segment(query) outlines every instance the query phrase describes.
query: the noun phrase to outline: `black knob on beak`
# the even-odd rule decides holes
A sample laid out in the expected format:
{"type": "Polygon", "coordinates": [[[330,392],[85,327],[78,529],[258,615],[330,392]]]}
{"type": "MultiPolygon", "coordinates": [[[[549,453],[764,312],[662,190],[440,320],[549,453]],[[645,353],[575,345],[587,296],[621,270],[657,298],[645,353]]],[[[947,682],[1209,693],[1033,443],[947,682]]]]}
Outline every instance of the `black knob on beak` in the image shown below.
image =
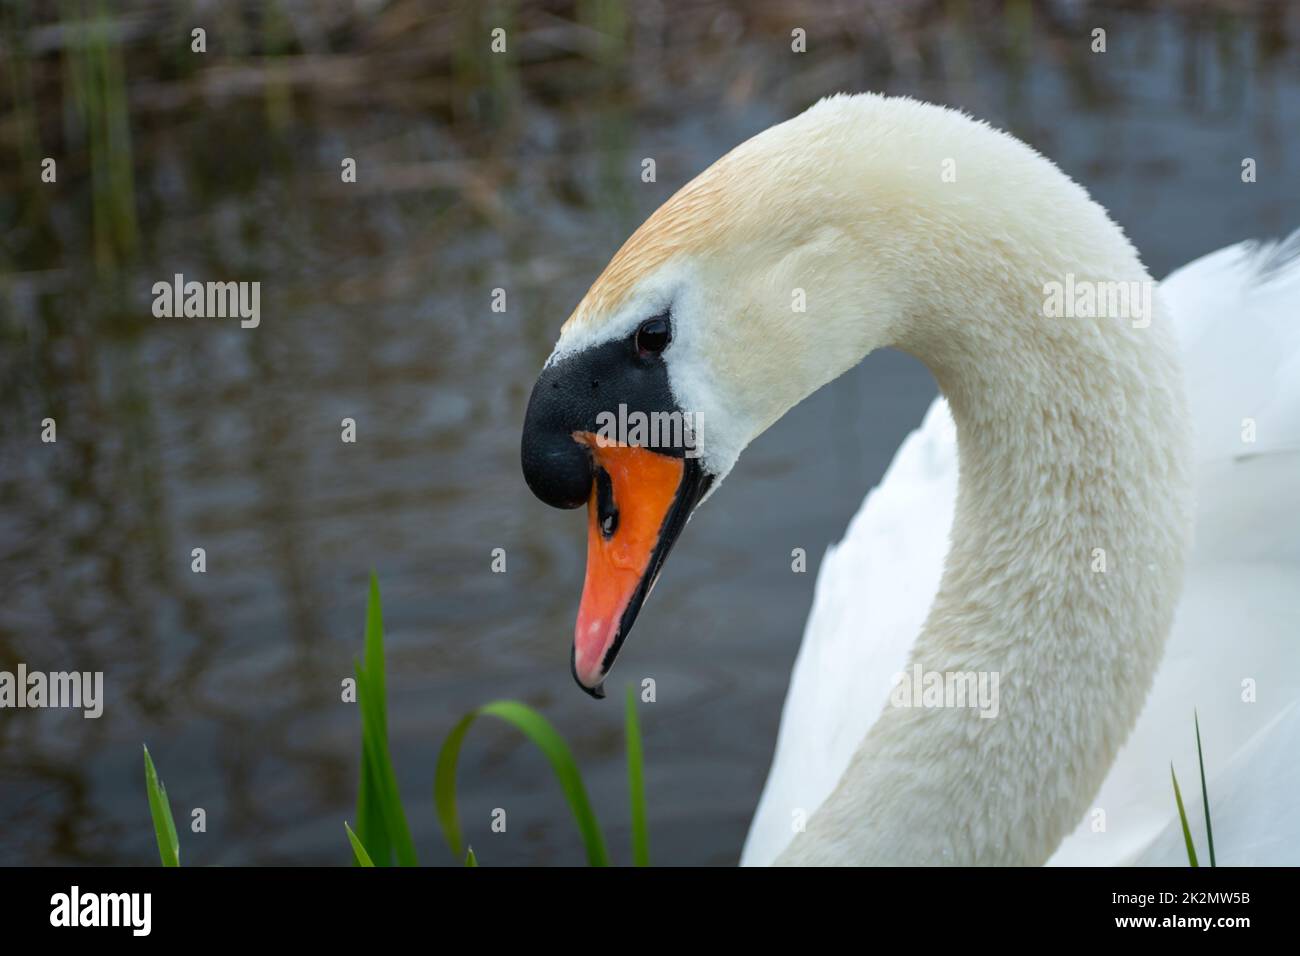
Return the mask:
{"type": "Polygon", "coordinates": [[[587,446],[574,440],[573,433],[586,427],[581,414],[575,414],[574,402],[558,367],[553,366],[544,370],[534,386],[525,417],[521,449],[522,470],[529,489],[543,502],[554,507],[569,509],[580,507],[588,501],[594,476],[592,458],[587,446]]]}

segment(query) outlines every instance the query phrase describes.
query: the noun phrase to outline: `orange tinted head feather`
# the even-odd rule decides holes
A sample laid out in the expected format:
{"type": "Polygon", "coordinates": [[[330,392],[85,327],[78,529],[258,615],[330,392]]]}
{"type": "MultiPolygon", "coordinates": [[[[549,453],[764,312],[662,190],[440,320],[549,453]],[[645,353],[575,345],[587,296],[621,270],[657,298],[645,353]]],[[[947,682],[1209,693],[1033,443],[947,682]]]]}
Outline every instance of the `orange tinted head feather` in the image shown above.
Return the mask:
{"type": "Polygon", "coordinates": [[[627,298],[639,280],[679,253],[699,251],[718,239],[720,233],[727,225],[726,211],[732,207],[742,164],[742,144],[691,180],[654,212],[625,242],[597,278],[562,328],[562,332],[612,314],[627,298]]]}

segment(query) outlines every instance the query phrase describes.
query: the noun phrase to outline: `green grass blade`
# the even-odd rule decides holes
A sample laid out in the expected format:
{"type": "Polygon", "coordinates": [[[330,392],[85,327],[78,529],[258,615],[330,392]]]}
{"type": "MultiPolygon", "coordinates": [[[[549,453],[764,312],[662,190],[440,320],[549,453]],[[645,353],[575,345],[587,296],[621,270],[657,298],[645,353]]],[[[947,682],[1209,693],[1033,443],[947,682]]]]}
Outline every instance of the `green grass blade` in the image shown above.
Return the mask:
{"type": "Polygon", "coordinates": [[[355,668],[358,691],[358,702],[361,712],[362,747],[359,789],[357,803],[358,835],[373,860],[377,859],[385,866],[391,866],[394,855],[384,808],[383,786],[377,765],[375,736],[377,732],[367,713],[370,695],[362,690],[366,680],[359,662],[355,668]]]}
{"type": "Polygon", "coordinates": [[[365,847],[345,820],[345,830],[354,853],[357,864],[361,867],[374,867],[374,863],[367,852],[365,847]]]}
{"type": "Polygon", "coordinates": [[[1195,868],[1199,866],[1189,826],[1174,769],[1171,763],[1171,776],[1178,810],[1190,866],[1195,868]]]}
{"type": "Polygon", "coordinates": [[[357,691],[362,723],[362,759],[360,788],[358,794],[358,836],[373,860],[388,866],[395,856],[400,866],[416,866],[418,862],[392,764],[387,735],[385,667],[381,602],[377,579],[372,571],[370,578],[364,638],[364,665],[356,664],[357,691]]]}
{"type": "Polygon", "coordinates": [[[435,771],[434,796],[436,814],[445,839],[453,855],[459,858],[463,855],[463,848],[457,803],[455,797],[456,769],[463,740],[479,711],[471,711],[462,718],[445,738],[439,753],[435,771]]]}
{"type": "Polygon", "coordinates": [[[386,685],[382,611],[381,599],[376,574],[372,571],[370,575],[364,635],[364,667],[368,685],[374,693],[377,728],[382,736],[387,736],[386,713],[386,685]]]}
{"type": "Polygon", "coordinates": [[[166,867],[179,867],[179,844],[178,837],[165,789],[157,774],[146,745],[144,746],[144,758],[146,786],[151,815],[153,822],[162,865],[166,867]]]}
{"type": "Polygon", "coordinates": [[[627,688],[625,718],[625,731],[634,865],[640,867],[649,866],[648,833],[643,767],[643,755],[642,740],[637,716],[635,686],[630,683],[627,688]]]}
{"type": "Polygon", "coordinates": [[[438,757],[434,788],[435,809],[446,840],[454,856],[460,860],[464,854],[455,790],[458,758],[466,733],[476,718],[482,715],[493,716],[510,724],[530,739],[548,759],[576,820],[586,850],[589,866],[608,866],[608,858],[603,838],[570,749],[552,725],[536,711],[521,703],[507,700],[490,703],[471,712],[461,719],[445,739],[438,757]]]}
{"type": "Polygon", "coordinates": [[[476,868],[479,865],[471,845],[468,849],[465,862],[466,867],[476,868]]]}
{"type": "Polygon", "coordinates": [[[1199,718],[1194,710],[1194,717],[1202,794],[1207,835],[1208,849],[1211,867],[1217,866],[1215,854],[1204,765],[1199,728],[1199,718]]]}

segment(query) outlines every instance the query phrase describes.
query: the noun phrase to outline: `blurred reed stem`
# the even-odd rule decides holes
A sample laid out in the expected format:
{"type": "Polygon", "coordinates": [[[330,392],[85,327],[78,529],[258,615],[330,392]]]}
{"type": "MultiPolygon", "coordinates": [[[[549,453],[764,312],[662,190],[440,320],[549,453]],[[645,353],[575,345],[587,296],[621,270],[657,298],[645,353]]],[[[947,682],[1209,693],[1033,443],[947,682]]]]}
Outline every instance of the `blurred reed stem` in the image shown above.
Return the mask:
{"type": "Polygon", "coordinates": [[[125,73],[119,43],[111,37],[110,24],[102,2],[95,2],[93,16],[86,4],[66,0],[63,6],[63,20],[74,33],[64,49],[65,82],[70,94],[65,105],[65,120],[70,124],[69,140],[85,142],[91,172],[93,252],[98,273],[110,276],[134,256],[138,243],[132,147],[125,73]],[[67,116],[68,105],[73,115],[67,116]]]}

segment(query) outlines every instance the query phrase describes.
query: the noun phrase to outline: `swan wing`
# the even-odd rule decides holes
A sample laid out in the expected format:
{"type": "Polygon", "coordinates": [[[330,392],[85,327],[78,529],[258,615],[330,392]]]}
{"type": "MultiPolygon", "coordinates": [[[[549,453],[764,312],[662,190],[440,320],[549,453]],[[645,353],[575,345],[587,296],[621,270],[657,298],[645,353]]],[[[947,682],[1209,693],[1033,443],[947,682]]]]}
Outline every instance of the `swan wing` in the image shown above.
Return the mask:
{"type": "Polygon", "coordinates": [[[1050,862],[1059,864],[1186,863],[1169,773],[1173,763],[1202,858],[1206,856],[1193,711],[1199,715],[1218,859],[1225,864],[1300,864],[1300,813],[1294,802],[1300,694],[1300,234],[1278,244],[1243,243],[1203,257],[1171,274],[1159,287],[1182,340],[1192,414],[1198,437],[1196,538],[1177,615],[1162,664],[1142,714],[1083,822],[1062,844],[1050,862]]]}
{"type": "Polygon", "coordinates": [[[879,485],[866,496],[841,543],[829,547],[819,568],[812,608],[793,669],[782,716],[774,760],[742,853],[741,865],[771,864],[793,837],[796,827],[825,800],[846,768],[857,745],[885,706],[894,676],[904,669],[909,651],[937,592],[952,519],[957,480],[955,427],[945,401],[941,397],[932,404],[919,428],[906,437],[879,485]]]}

